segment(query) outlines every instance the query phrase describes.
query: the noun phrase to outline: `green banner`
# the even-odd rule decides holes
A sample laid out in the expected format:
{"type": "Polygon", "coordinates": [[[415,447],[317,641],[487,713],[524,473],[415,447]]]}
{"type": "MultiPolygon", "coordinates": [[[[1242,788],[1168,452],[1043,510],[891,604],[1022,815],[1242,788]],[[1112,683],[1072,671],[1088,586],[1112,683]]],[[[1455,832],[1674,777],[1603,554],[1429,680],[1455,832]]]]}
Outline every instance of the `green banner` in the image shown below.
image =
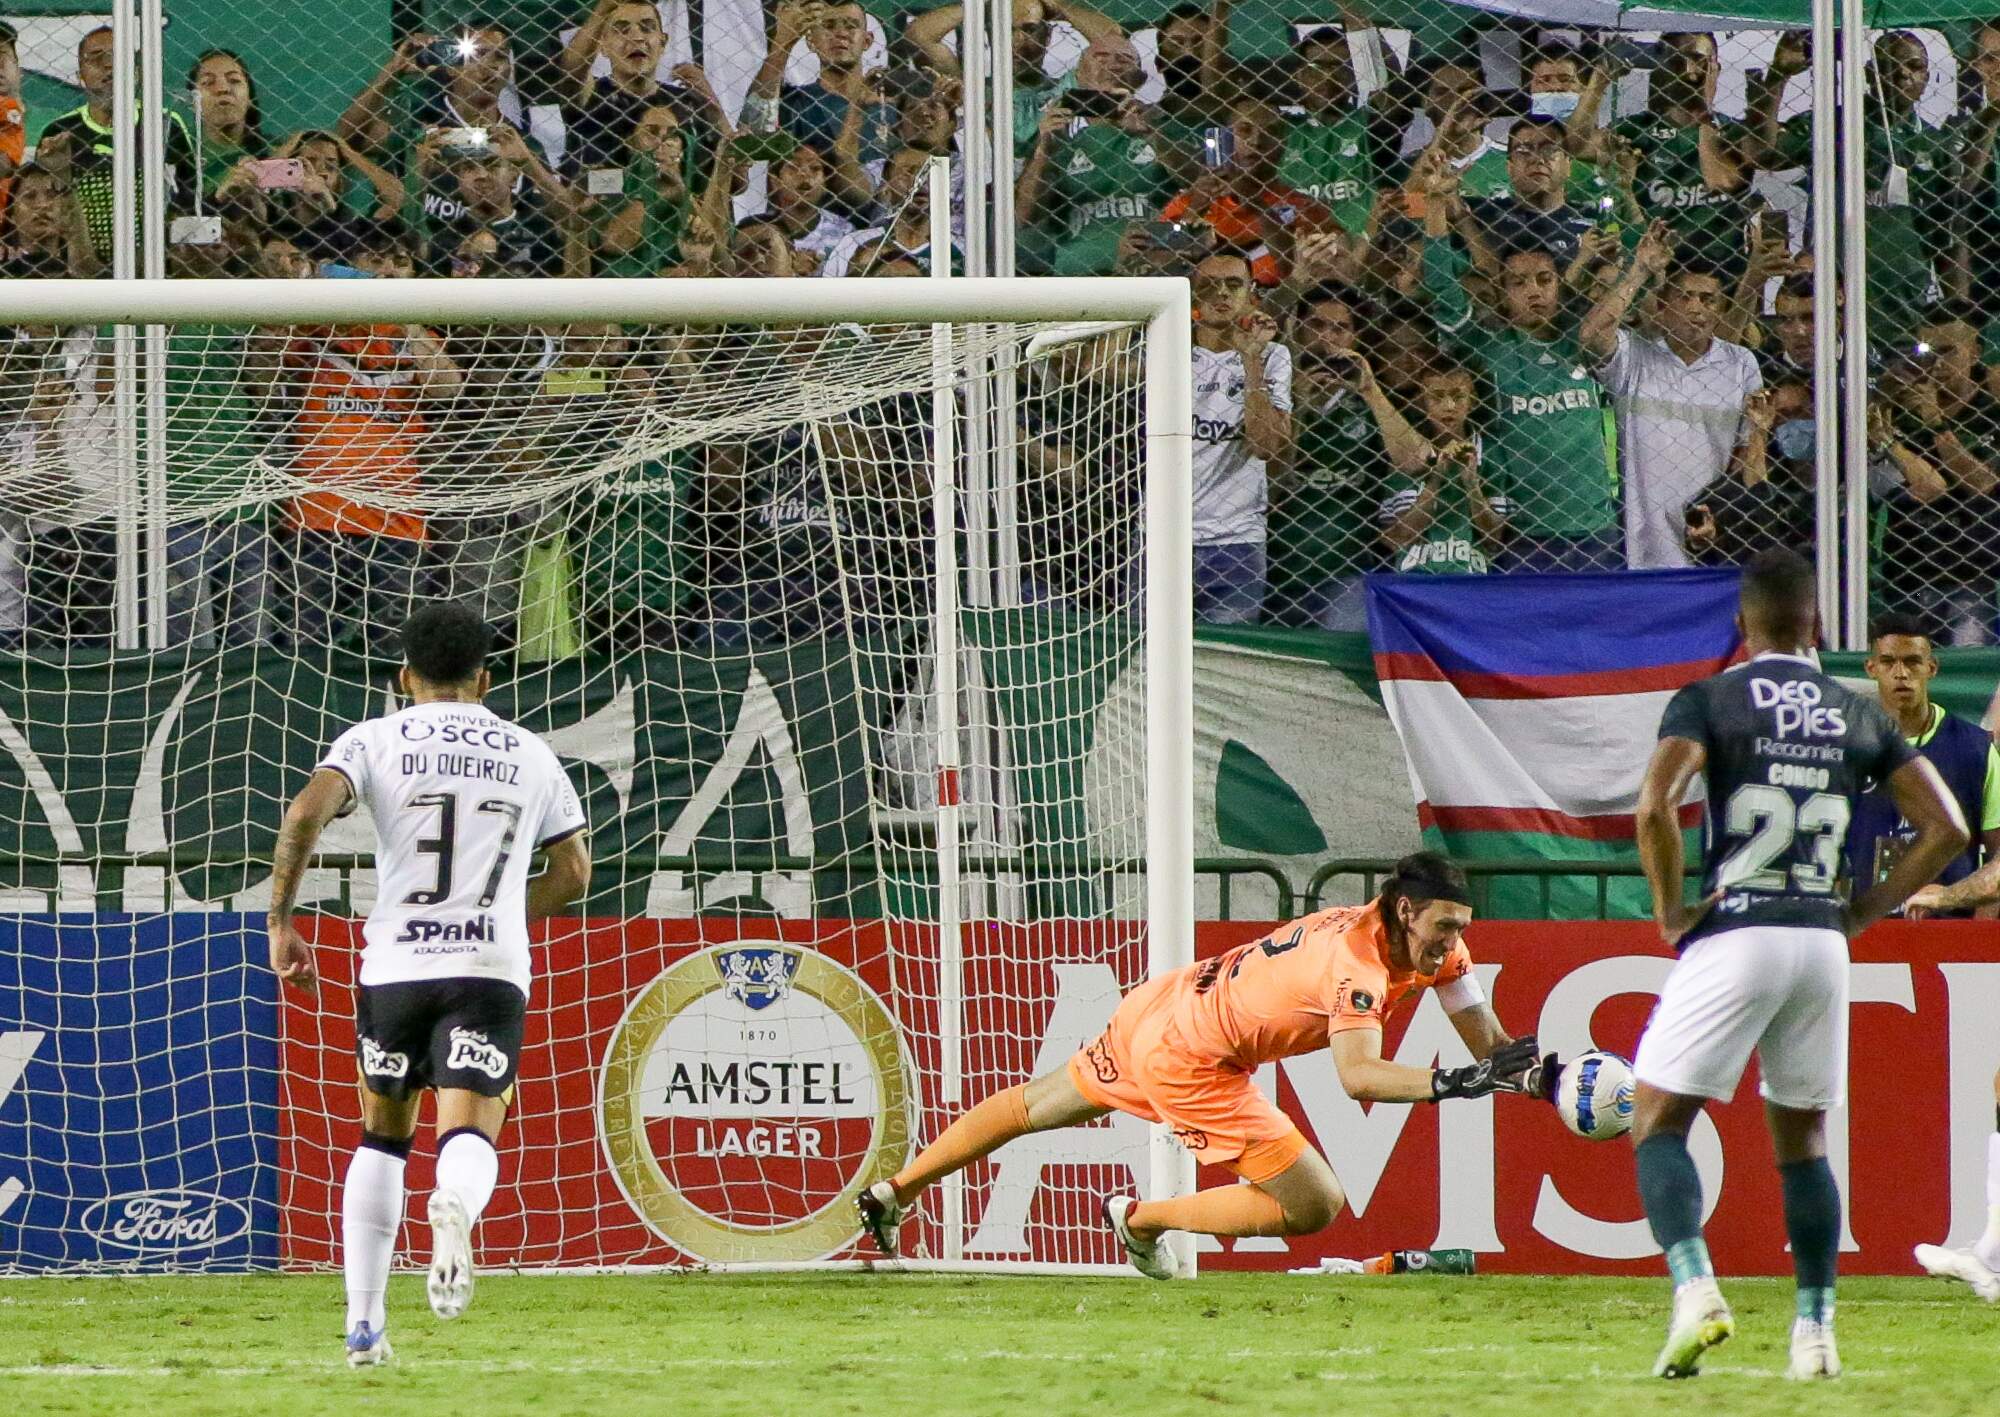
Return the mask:
{"type": "MultiPolygon", "coordinates": [[[[845,641],[825,641],[724,657],[658,651],[609,663],[568,660],[499,683],[487,702],[498,712],[545,736],[565,760],[586,801],[598,867],[590,909],[607,913],[692,914],[699,907],[828,915],[879,913],[873,869],[850,861],[869,844],[864,705],[855,666],[876,661],[845,641]],[[655,870],[658,858],[689,861],[688,869],[655,870]],[[769,874],[788,857],[797,867],[782,877],[769,874]]],[[[128,893],[120,858],[171,853],[182,899],[219,902],[262,885],[282,812],[328,743],[348,724],[395,708],[387,680],[351,663],[312,664],[268,654],[73,658],[63,665],[13,658],[0,667],[0,883],[96,898],[99,908],[115,908],[128,893]]],[[[352,817],[330,827],[322,851],[363,854],[374,850],[371,828],[352,817]]]]}

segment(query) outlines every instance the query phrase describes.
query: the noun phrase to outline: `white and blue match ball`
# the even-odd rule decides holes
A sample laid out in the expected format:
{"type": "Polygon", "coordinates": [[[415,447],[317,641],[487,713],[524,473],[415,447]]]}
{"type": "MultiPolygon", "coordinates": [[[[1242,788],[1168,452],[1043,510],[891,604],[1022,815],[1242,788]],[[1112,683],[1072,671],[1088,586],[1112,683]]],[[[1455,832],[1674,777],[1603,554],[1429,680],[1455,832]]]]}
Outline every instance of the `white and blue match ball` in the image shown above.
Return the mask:
{"type": "Polygon", "coordinates": [[[1593,1049],[1564,1062],[1555,1100],[1562,1121],[1572,1133],[1589,1140],[1607,1140],[1625,1135],[1631,1128],[1636,1081],[1630,1064],[1617,1054],[1593,1049]]]}

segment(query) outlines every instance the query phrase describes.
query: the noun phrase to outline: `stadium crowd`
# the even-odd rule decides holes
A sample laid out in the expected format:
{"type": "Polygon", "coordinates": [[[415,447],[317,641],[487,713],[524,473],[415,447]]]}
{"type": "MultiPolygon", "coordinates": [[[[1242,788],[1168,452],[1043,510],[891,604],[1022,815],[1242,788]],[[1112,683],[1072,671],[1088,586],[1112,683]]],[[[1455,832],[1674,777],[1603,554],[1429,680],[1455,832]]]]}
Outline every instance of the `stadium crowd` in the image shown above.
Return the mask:
{"type": "MultiPolygon", "coordinates": [[[[1025,275],[1187,274],[1194,286],[1196,598],[1204,621],[1360,629],[1364,573],[1607,570],[1741,562],[1772,543],[1812,549],[1814,440],[1812,259],[1803,244],[1810,120],[1798,111],[1809,58],[1803,35],[1763,36],[1722,93],[1728,35],[1668,34],[1656,42],[1512,28],[1512,58],[1497,66],[1483,29],[1391,49],[1355,7],[1337,23],[1294,24],[1288,55],[1247,61],[1231,50],[1232,0],[1182,4],[1135,28],[1069,0],[1016,0],[1013,38],[1015,267],[1025,275]]],[[[498,22],[404,34],[330,127],[267,132],[258,101],[266,62],[211,48],[184,75],[192,102],[166,115],[164,153],[175,231],[168,273],[211,276],[911,276],[930,270],[929,159],[952,158],[955,240],[965,231],[957,4],[883,20],[854,3],[777,3],[745,97],[725,104],[698,64],[673,61],[672,8],[636,0],[578,0],[566,22],[522,38],[498,22]]],[[[1867,114],[1871,315],[1870,485],[1877,608],[1923,613],[1954,643],[1994,643],[2000,560],[2000,243],[1980,239],[2000,217],[2000,19],[1960,35],[1939,121],[1936,47],[1903,31],[1875,43],[1867,114]]],[[[229,477],[218,427],[268,466],[417,488],[440,479],[407,430],[427,418],[457,447],[551,466],[616,442],[620,416],[560,450],[523,451],[495,410],[574,399],[624,411],[674,397],[686,353],[619,327],[482,336],[412,327],[318,333],[176,329],[172,365],[232,410],[167,424],[185,476],[229,477]],[[311,430],[344,419],[337,454],[311,430]]],[[[826,462],[900,476],[904,503],[924,459],[906,431],[897,454],[850,459],[810,436],[704,448],[636,470],[694,510],[672,529],[633,499],[609,499],[604,615],[642,643],[757,631],[757,614],[820,617],[833,554],[826,462]],[[636,550],[675,569],[673,593],[632,605],[636,550]]],[[[530,515],[430,519],[312,493],[277,511],[177,527],[170,541],[172,637],[242,642],[394,623],[389,602],[445,583],[506,596],[527,577],[530,515]]],[[[0,463],[67,461],[72,505],[0,508],[0,638],[102,641],[110,626],[109,340],[99,332],[18,329],[0,354],[0,463]]],[[[0,26],[0,278],[104,274],[111,246],[111,32],[80,37],[81,108],[24,123],[12,32],[0,26]]],[[[1090,404],[1096,459],[1139,456],[1118,359],[1083,360],[1060,391],[1024,376],[1020,439],[1034,466],[1063,461],[1062,487],[1024,477],[1024,510],[1111,526],[1079,459],[1050,446],[1051,401],[1090,404]]],[[[1024,546],[1026,595],[1104,608],[1129,601],[1131,587],[1055,533],[1024,546]]]]}

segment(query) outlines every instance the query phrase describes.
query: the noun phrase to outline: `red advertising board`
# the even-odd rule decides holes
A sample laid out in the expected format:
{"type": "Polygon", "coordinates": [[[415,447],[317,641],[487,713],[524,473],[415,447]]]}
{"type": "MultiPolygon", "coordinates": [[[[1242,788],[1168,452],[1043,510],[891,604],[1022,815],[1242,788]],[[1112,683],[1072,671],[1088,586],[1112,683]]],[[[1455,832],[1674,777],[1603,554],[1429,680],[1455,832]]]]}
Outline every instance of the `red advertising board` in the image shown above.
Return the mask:
{"type": "MultiPolygon", "coordinates": [[[[563,925],[538,950],[538,976],[517,1100],[502,1149],[503,1183],[480,1229],[484,1261],[528,1266],[769,1261],[854,1253],[844,1193],[935,1133],[951,1112],[1060,1059],[1095,1032],[1138,967],[1138,940],[1112,926],[969,930],[957,1100],[942,1100],[935,931],[878,922],[631,921],[563,925]]],[[[1469,1246],[1491,1271],[1653,1273],[1659,1264],[1638,1207],[1629,1146],[1573,1138],[1544,1104],[1520,1096],[1419,1107],[1359,1106],[1342,1095],[1329,1060],[1313,1055],[1265,1069],[1260,1078],[1334,1164],[1351,1202],[1332,1230],[1299,1241],[1247,1240],[1202,1250],[1205,1268],[1282,1268],[1403,1247],[1469,1246]]],[[[1855,945],[1849,1106],[1832,1117],[1833,1161],[1849,1201],[1848,1273],[1911,1273],[1913,1243],[1967,1243],[1985,1221],[1984,1160],[2000,1051],[2000,924],[1880,925],[1855,945]]],[[[1568,1054],[1590,1043],[1630,1055],[1671,957],[1646,925],[1487,922],[1469,932],[1475,961],[1503,1024],[1568,1054]]],[[[961,1198],[960,1252],[970,1258],[1066,1261],[1114,1258],[1091,1220],[1094,1195],[1145,1180],[1145,1128],[1112,1120],[1076,1132],[1025,1139],[973,1169],[961,1198]]],[[[358,1135],[348,949],[327,948],[319,1002],[283,1008],[286,1103],[281,1146],[285,1259],[298,1265],[336,1259],[338,1179],[358,1135]]],[[[1788,1273],[1776,1185],[1752,1067],[1736,1099],[1698,1126],[1692,1144],[1712,1208],[1707,1232],[1719,1266],[1733,1273],[1788,1273]]],[[[1393,1017],[1384,1054],[1426,1066],[1459,1046],[1433,1000],[1393,1017]]],[[[431,1182],[426,1133],[409,1168],[412,1252],[426,1253],[419,1201],[431,1182]]],[[[1200,926],[1198,953],[1213,954],[1271,928],[1238,922],[1200,926]]],[[[946,1253],[939,1196],[909,1237],[917,1253],[946,1253]]],[[[324,922],[322,944],[358,944],[358,925],[324,922]]]]}

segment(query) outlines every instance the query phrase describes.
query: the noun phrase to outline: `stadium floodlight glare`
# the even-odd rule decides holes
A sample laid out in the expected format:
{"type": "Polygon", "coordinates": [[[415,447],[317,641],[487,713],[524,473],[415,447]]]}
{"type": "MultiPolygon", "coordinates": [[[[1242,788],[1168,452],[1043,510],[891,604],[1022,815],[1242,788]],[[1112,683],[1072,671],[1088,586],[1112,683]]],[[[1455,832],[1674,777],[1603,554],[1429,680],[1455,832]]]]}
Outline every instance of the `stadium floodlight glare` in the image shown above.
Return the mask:
{"type": "MultiPolygon", "coordinates": [[[[394,707],[394,633],[413,596],[448,594],[475,602],[511,644],[494,703],[557,747],[584,791],[598,867],[586,929],[559,929],[531,1005],[529,1060],[509,1132],[523,1150],[481,1235],[489,1263],[545,1268],[848,1263],[862,1258],[850,1199],[969,1105],[1073,1049],[1133,985],[1194,955],[1190,297],[1181,279],[9,281],[0,396],[21,392],[26,440],[0,458],[0,494],[74,552],[61,576],[30,564],[19,637],[27,718],[0,734],[32,788],[4,898],[22,913],[119,911],[131,931],[172,915],[167,990],[152,966],[50,974],[71,1018],[177,1009],[172,1030],[112,1029],[142,1056],[59,1071],[27,1105],[38,1232],[0,1238],[0,1271],[332,1265],[339,1159],[355,1142],[344,980],[336,967],[318,1003],[270,1002],[259,920],[277,814],[340,729],[394,707]],[[258,1095],[282,1096],[282,1161],[214,1142],[258,1095]],[[752,1065],[799,1058],[837,1061],[836,1073],[755,1073],[812,1082],[766,1106],[752,1065]],[[182,1086],[203,1056],[230,1086],[182,1086]],[[275,1242],[239,1245],[276,1214],[275,1242]]],[[[1129,1272],[1093,1205],[1097,1192],[1185,1193],[1194,1165],[1166,1134],[1123,1125],[1041,1139],[947,1187],[905,1235],[910,1265],[1129,1272]]],[[[326,948],[344,952],[374,890],[365,822],[332,825],[304,894],[326,948]]]]}

